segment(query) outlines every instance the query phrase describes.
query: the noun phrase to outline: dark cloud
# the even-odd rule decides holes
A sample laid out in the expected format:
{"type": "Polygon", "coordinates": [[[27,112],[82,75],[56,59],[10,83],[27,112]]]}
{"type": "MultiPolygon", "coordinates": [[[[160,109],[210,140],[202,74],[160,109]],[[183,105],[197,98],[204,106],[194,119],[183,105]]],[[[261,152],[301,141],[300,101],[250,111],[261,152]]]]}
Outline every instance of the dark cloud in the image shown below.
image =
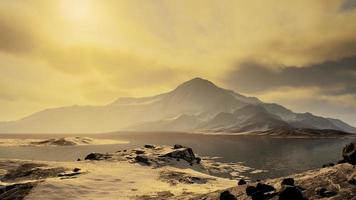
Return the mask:
{"type": "Polygon", "coordinates": [[[31,32],[30,27],[25,25],[23,21],[11,17],[0,15],[0,51],[11,52],[24,52],[29,51],[35,48],[36,46],[36,41],[37,43],[35,36],[33,32],[31,32]]]}
{"type": "Polygon", "coordinates": [[[242,64],[234,71],[228,74],[227,83],[241,91],[246,92],[256,92],[275,89],[281,87],[316,87],[322,90],[324,93],[332,95],[349,94],[356,94],[356,56],[354,57],[346,58],[336,61],[330,61],[318,64],[302,67],[289,67],[285,66],[277,68],[271,68],[255,62],[246,62],[242,64]]]}
{"type": "Polygon", "coordinates": [[[356,8],[356,0],[344,0],[342,4],[341,9],[346,11],[348,10],[352,10],[356,8]]]}

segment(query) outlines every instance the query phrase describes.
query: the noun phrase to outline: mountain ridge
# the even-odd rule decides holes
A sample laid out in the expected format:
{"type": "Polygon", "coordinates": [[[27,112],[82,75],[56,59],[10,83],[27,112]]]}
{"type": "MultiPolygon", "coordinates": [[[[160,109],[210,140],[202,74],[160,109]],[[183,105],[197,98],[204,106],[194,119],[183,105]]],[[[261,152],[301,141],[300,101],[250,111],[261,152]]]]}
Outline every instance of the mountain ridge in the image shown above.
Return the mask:
{"type": "Polygon", "coordinates": [[[5,133],[91,133],[108,132],[124,130],[145,131],[178,131],[201,132],[242,132],[265,131],[282,128],[311,129],[330,129],[347,132],[356,132],[356,128],[349,125],[341,120],[316,116],[310,113],[296,113],[278,104],[272,103],[265,103],[254,97],[248,97],[227,89],[221,88],[210,81],[200,78],[194,78],[179,85],[171,91],[153,96],[138,98],[129,97],[119,98],[111,103],[101,106],[72,106],[47,109],[33,114],[16,121],[6,122],[0,122],[0,132],[5,133]]]}

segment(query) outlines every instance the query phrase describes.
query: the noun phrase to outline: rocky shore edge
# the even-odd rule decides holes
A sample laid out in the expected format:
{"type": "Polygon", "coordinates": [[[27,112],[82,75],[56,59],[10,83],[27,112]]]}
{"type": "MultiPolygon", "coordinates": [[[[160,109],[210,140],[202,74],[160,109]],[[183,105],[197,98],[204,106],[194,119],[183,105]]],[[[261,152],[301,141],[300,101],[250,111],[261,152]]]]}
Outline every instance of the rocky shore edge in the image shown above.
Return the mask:
{"type": "MultiPolygon", "coordinates": [[[[146,195],[137,197],[137,199],[147,200],[152,199],[178,199],[233,200],[237,199],[246,200],[250,199],[255,200],[276,199],[283,200],[328,199],[356,199],[356,172],[355,168],[356,160],[356,141],[342,148],[342,159],[337,163],[330,163],[325,165],[321,168],[285,177],[252,182],[248,178],[237,173],[237,176],[231,176],[236,172],[244,172],[253,169],[240,165],[232,165],[221,164],[222,168],[213,160],[206,159],[196,156],[191,148],[180,145],[168,146],[145,145],[144,147],[131,150],[122,150],[112,153],[90,153],[83,159],[78,159],[78,162],[100,162],[105,161],[109,162],[122,161],[141,165],[152,168],[158,168],[166,166],[173,166],[179,168],[190,168],[199,172],[215,176],[231,178],[238,180],[235,187],[217,191],[201,195],[194,194],[182,196],[175,196],[165,190],[156,196],[152,196],[146,195]]],[[[0,171],[0,199],[6,200],[17,199],[23,199],[41,182],[49,178],[69,179],[78,177],[88,172],[79,168],[68,168],[48,166],[49,165],[22,161],[12,163],[7,163],[6,167],[0,165],[3,172],[0,171]]],[[[159,177],[160,181],[167,182],[173,187],[178,184],[204,184],[214,178],[194,176],[181,172],[168,171],[160,173],[159,177]]]]}

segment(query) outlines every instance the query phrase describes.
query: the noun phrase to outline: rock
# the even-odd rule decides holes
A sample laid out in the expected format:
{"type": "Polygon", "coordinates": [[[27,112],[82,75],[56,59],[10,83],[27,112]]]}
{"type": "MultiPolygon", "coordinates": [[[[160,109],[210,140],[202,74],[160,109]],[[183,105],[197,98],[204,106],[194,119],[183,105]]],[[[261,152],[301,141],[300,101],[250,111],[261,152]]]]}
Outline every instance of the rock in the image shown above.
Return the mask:
{"type": "Polygon", "coordinates": [[[146,148],[153,149],[155,148],[155,146],[150,144],[147,144],[143,146],[146,148]]]}
{"type": "Polygon", "coordinates": [[[238,185],[245,185],[247,183],[244,179],[240,179],[238,182],[238,185]]]}
{"type": "Polygon", "coordinates": [[[275,191],[275,188],[272,186],[266,184],[260,183],[259,182],[256,186],[256,188],[257,190],[263,192],[261,193],[266,193],[275,191]]]}
{"type": "Polygon", "coordinates": [[[354,185],[356,185],[356,172],[354,173],[349,177],[348,178],[348,183],[354,185]]]}
{"type": "Polygon", "coordinates": [[[248,186],[246,189],[246,193],[249,197],[250,196],[255,193],[257,192],[257,191],[256,187],[252,186],[248,186]]]}
{"type": "Polygon", "coordinates": [[[281,185],[284,186],[282,185],[294,186],[294,179],[292,178],[286,178],[282,180],[281,185]]]}
{"type": "Polygon", "coordinates": [[[261,200],[268,199],[276,195],[274,187],[266,184],[260,183],[259,183],[255,186],[257,187],[252,186],[248,186],[246,189],[246,194],[251,197],[252,200],[261,200]]]}
{"type": "Polygon", "coordinates": [[[38,183],[36,182],[26,182],[28,183],[11,184],[13,185],[0,186],[0,199],[5,200],[21,200],[25,198],[30,192],[38,183]]]}
{"type": "Polygon", "coordinates": [[[78,172],[82,169],[78,168],[75,168],[71,171],[76,172],[78,172]]]}
{"type": "Polygon", "coordinates": [[[237,200],[235,196],[233,195],[228,191],[225,191],[221,193],[220,196],[220,200],[237,200]]]}
{"type": "Polygon", "coordinates": [[[65,178],[61,178],[64,179],[70,177],[77,176],[75,175],[79,175],[82,173],[78,172],[73,172],[69,173],[64,173],[58,174],[58,177],[63,177],[65,178]]]}
{"type": "Polygon", "coordinates": [[[201,158],[200,157],[196,157],[196,163],[199,164],[201,163],[201,158]]]}
{"type": "Polygon", "coordinates": [[[96,153],[92,153],[88,154],[85,158],[85,160],[104,160],[112,157],[108,154],[96,153]]]}
{"type": "Polygon", "coordinates": [[[175,144],[173,148],[175,149],[184,148],[184,146],[177,144],[175,144]]]}
{"type": "Polygon", "coordinates": [[[146,152],[143,150],[135,150],[135,153],[138,154],[144,154],[146,152]]]}
{"type": "Polygon", "coordinates": [[[337,194],[338,193],[334,191],[330,191],[325,188],[321,187],[319,187],[315,189],[316,194],[322,197],[329,197],[333,196],[337,194]]]}
{"type": "Polygon", "coordinates": [[[193,162],[196,158],[191,148],[183,147],[185,148],[182,148],[176,149],[161,156],[162,157],[168,157],[177,159],[181,159],[185,160],[190,163],[194,163],[193,162]]]}
{"type": "Polygon", "coordinates": [[[322,168],[328,167],[332,167],[336,165],[333,163],[329,163],[327,164],[322,165],[322,168]]]}
{"type": "Polygon", "coordinates": [[[353,142],[347,145],[343,148],[342,155],[345,161],[353,165],[356,165],[356,142],[353,142]]]}
{"type": "Polygon", "coordinates": [[[147,157],[142,155],[138,155],[135,157],[135,161],[141,163],[148,165],[151,165],[151,163],[147,157]]]}
{"type": "Polygon", "coordinates": [[[290,186],[288,184],[285,188],[280,191],[279,196],[279,200],[304,200],[306,199],[303,194],[301,190],[294,186],[290,186]]]}
{"type": "Polygon", "coordinates": [[[78,157],[77,161],[81,161],[80,157],[79,159],[78,157]]]}
{"type": "Polygon", "coordinates": [[[5,182],[23,181],[28,180],[38,180],[47,178],[51,177],[55,177],[59,174],[65,172],[66,169],[61,167],[50,168],[46,168],[49,166],[43,164],[29,163],[25,163],[27,164],[23,164],[16,168],[9,170],[4,176],[0,177],[0,181],[5,182]]]}

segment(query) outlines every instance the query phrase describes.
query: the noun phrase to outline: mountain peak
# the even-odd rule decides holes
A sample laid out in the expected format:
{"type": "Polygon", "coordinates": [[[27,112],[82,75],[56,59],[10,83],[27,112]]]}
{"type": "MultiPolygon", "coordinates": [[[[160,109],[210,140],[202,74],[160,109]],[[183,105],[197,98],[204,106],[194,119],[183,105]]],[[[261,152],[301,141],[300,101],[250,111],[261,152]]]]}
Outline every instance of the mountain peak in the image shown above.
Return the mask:
{"type": "Polygon", "coordinates": [[[201,89],[214,88],[214,89],[218,88],[215,84],[208,80],[199,77],[195,77],[197,78],[194,78],[185,82],[178,86],[178,88],[186,88],[197,89],[201,89]]]}

